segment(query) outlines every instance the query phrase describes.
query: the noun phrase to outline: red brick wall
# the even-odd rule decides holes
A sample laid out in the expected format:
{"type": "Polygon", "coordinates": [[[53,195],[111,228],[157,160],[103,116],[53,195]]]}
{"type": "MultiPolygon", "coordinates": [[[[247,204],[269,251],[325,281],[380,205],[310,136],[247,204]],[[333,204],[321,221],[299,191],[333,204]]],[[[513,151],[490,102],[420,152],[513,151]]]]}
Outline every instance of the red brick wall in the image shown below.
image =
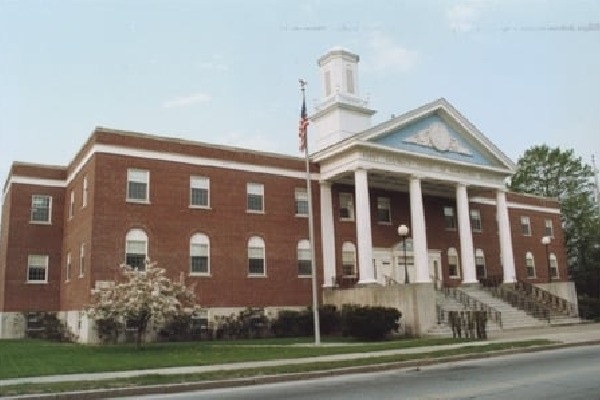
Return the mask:
{"type": "Polygon", "coordinates": [[[11,205],[8,220],[10,237],[6,252],[6,267],[4,277],[5,293],[4,298],[3,311],[36,311],[57,310],[59,306],[59,290],[61,250],[63,235],[63,215],[64,189],[60,188],[48,187],[20,184],[12,184],[9,194],[11,198],[11,205]],[[31,202],[31,195],[52,195],[52,225],[30,224],[31,202]],[[49,255],[48,283],[44,284],[27,283],[27,271],[28,255],[49,255]]]}

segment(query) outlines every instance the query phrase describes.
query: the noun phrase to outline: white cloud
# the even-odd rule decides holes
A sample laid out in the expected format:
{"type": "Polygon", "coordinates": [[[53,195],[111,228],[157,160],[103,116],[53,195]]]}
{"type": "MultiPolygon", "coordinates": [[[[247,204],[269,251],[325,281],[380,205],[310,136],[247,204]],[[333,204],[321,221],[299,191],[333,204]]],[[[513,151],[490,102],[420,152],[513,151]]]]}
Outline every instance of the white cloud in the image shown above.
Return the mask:
{"type": "Polygon", "coordinates": [[[392,39],[380,32],[372,34],[369,42],[369,46],[373,53],[369,58],[370,62],[364,67],[376,71],[392,70],[405,71],[412,69],[419,59],[418,51],[410,50],[398,44],[394,43],[392,39]]]}
{"type": "Polygon", "coordinates": [[[459,32],[468,32],[477,28],[477,23],[484,9],[491,1],[473,0],[465,0],[467,1],[462,1],[451,6],[446,13],[448,24],[451,30],[459,32]]]}
{"type": "Polygon", "coordinates": [[[196,66],[201,69],[213,70],[222,71],[229,71],[229,66],[223,62],[223,56],[219,54],[215,54],[211,56],[210,60],[206,61],[205,60],[196,62],[196,66]]]}
{"type": "Polygon", "coordinates": [[[163,105],[164,108],[176,108],[187,107],[197,103],[203,103],[211,101],[211,96],[205,93],[199,92],[190,95],[182,96],[171,99],[164,102],[163,105]]]}

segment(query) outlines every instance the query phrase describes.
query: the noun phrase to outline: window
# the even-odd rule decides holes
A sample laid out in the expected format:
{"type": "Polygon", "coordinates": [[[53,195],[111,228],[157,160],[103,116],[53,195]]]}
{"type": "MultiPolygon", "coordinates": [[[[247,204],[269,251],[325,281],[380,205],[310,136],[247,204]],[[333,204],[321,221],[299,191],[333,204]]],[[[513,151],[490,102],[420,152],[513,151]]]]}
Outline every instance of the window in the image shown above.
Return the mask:
{"type": "Polygon", "coordinates": [[[385,223],[383,224],[391,223],[391,212],[390,199],[387,197],[377,197],[377,219],[378,223],[385,223]]]}
{"type": "Polygon", "coordinates": [[[531,252],[527,252],[526,255],[526,265],[527,277],[530,278],[535,278],[536,275],[535,270],[535,265],[534,258],[531,252]]]}
{"type": "Polygon", "coordinates": [[[126,236],[126,264],[136,270],[142,271],[145,270],[145,264],[148,252],[148,241],[146,233],[142,230],[136,229],[131,229],[126,236]]]}
{"type": "Polygon", "coordinates": [[[48,283],[48,256],[44,255],[28,255],[28,267],[27,282],[32,283],[48,283]]]}
{"type": "Polygon", "coordinates": [[[478,210],[470,210],[470,222],[472,231],[477,232],[481,232],[482,230],[481,218],[480,211],[478,210]]]}
{"type": "Polygon", "coordinates": [[[251,237],[248,242],[248,275],[265,275],[265,247],[263,239],[259,237],[251,237]]]}
{"type": "Polygon", "coordinates": [[[356,276],[356,252],[355,245],[350,242],[344,242],[342,246],[342,276],[356,276]]]}
{"type": "Polygon", "coordinates": [[[75,193],[76,192],[72,191],[70,193],[70,198],[69,215],[69,219],[73,218],[75,210],[75,193]]]}
{"type": "Polygon", "coordinates": [[[209,208],[209,193],[210,183],[209,178],[203,177],[194,177],[194,176],[190,178],[190,206],[192,207],[209,208]]]}
{"type": "Polygon", "coordinates": [[[557,278],[559,277],[558,270],[558,266],[557,259],[555,253],[550,253],[549,257],[550,267],[551,277],[553,278],[557,278]]]}
{"type": "Polygon", "coordinates": [[[68,252],[67,255],[66,267],[65,272],[65,279],[67,282],[70,281],[71,271],[71,252],[68,252]]]}
{"type": "Polygon", "coordinates": [[[308,216],[308,196],[306,188],[295,188],[295,212],[296,216],[308,216]]]}
{"type": "Polygon", "coordinates": [[[455,219],[454,208],[449,206],[447,206],[443,208],[445,227],[448,230],[455,230],[456,228],[456,223],[455,219]]]}
{"type": "Polygon", "coordinates": [[[85,245],[83,242],[80,246],[80,260],[79,277],[83,277],[85,272],[85,245]]]}
{"type": "Polygon", "coordinates": [[[552,220],[548,219],[545,220],[545,225],[544,236],[553,237],[554,237],[553,231],[553,227],[552,220]]]}
{"type": "Polygon", "coordinates": [[[475,254],[475,258],[476,278],[478,279],[482,279],[486,277],[485,258],[484,253],[482,249],[476,249],[475,254]]]}
{"type": "Polygon", "coordinates": [[[526,216],[522,216],[520,219],[521,231],[524,236],[529,236],[531,235],[530,218],[526,216]]]}
{"type": "Polygon", "coordinates": [[[354,220],[354,215],[353,198],[351,193],[340,193],[339,195],[340,211],[339,209],[340,215],[340,219],[345,220],[354,220]]]}
{"type": "Polygon", "coordinates": [[[51,223],[51,210],[52,200],[51,196],[43,195],[32,195],[31,216],[31,222],[38,223],[51,223]]]}
{"type": "Polygon", "coordinates": [[[87,206],[88,198],[88,181],[87,176],[84,176],[83,180],[82,199],[82,208],[84,208],[87,206]]]}
{"type": "Polygon", "coordinates": [[[311,253],[310,242],[307,240],[299,240],[297,247],[298,271],[299,276],[312,276],[312,264],[311,260],[312,258],[311,253]]]}
{"type": "Polygon", "coordinates": [[[127,198],[128,201],[139,202],[149,202],[149,171],[145,170],[132,169],[128,169],[128,175],[127,198]]]}
{"type": "Polygon", "coordinates": [[[458,255],[456,248],[450,248],[449,247],[448,252],[449,277],[460,277],[460,269],[458,255]]]}
{"type": "Polygon", "coordinates": [[[192,236],[190,240],[190,274],[195,275],[206,275],[210,274],[209,254],[210,250],[210,243],[207,235],[199,233],[192,236]]]}
{"type": "Polygon", "coordinates": [[[354,85],[353,73],[351,65],[347,65],[346,70],[347,88],[347,92],[350,94],[354,94],[355,90],[354,85]]]}
{"type": "Polygon", "coordinates": [[[264,194],[264,187],[262,184],[248,183],[247,186],[247,210],[250,212],[264,212],[264,206],[263,202],[264,194]]]}

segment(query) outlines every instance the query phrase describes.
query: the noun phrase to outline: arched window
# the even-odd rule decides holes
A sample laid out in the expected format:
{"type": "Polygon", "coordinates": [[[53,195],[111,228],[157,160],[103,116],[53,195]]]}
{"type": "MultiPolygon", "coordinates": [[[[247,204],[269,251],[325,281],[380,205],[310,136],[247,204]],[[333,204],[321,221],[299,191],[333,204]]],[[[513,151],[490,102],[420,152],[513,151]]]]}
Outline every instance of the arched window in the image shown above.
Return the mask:
{"type": "Polygon", "coordinates": [[[249,238],[248,245],[248,275],[266,275],[265,249],[265,245],[262,238],[257,236],[249,238]]]}
{"type": "Polygon", "coordinates": [[[551,276],[553,278],[559,278],[558,267],[557,259],[555,253],[550,253],[549,257],[551,276]]]}
{"type": "Polygon", "coordinates": [[[298,276],[311,276],[312,274],[311,249],[310,246],[310,242],[307,240],[299,240],[297,247],[298,271],[298,276]]]}
{"type": "Polygon", "coordinates": [[[208,236],[202,233],[196,233],[190,239],[190,274],[195,275],[210,275],[210,242],[208,236]]]}
{"type": "Polygon", "coordinates": [[[454,277],[452,278],[460,277],[460,268],[458,254],[457,249],[452,247],[448,249],[448,257],[449,273],[449,277],[454,277]]]}
{"type": "Polygon", "coordinates": [[[482,279],[486,277],[486,273],[485,258],[484,253],[482,249],[476,249],[475,254],[476,279],[482,279]]]}
{"type": "Polygon", "coordinates": [[[535,263],[534,258],[531,252],[527,252],[526,255],[526,263],[527,277],[530,278],[535,278],[536,274],[535,269],[535,263]]]}
{"type": "Polygon", "coordinates": [[[148,240],[147,235],[143,230],[137,229],[132,229],[127,232],[126,237],[126,264],[135,269],[140,271],[145,270],[145,264],[148,253],[148,240]]]}
{"type": "Polygon", "coordinates": [[[356,276],[356,250],[355,245],[351,242],[344,242],[342,246],[342,272],[343,276],[356,276]]]}

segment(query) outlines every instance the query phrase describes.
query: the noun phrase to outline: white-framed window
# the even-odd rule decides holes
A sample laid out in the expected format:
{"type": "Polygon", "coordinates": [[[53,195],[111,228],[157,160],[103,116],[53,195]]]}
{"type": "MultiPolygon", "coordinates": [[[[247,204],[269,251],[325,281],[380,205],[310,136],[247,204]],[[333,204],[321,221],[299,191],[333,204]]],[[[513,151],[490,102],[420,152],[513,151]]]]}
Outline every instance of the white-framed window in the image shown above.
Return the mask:
{"type": "Polygon", "coordinates": [[[136,270],[144,272],[148,253],[148,238],[146,233],[140,229],[130,229],[126,235],[126,246],[125,263],[136,270]]]}
{"type": "Polygon", "coordinates": [[[210,275],[210,241],[208,236],[202,233],[195,233],[190,240],[190,275],[210,275]]]}
{"type": "Polygon", "coordinates": [[[83,180],[82,197],[82,208],[83,208],[87,207],[88,199],[88,180],[87,176],[84,176],[83,180]]]}
{"type": "Polygon", "coordinates": [[[298,276],[312,276],[312,260],[310,244],[309,240],[303,239],[298,242],[297,249],[298,271],[298,276]]]}
{"type": "Polygon", "coordinates": [[[247,211],[250,212],[259,213],[264,212],[264,185],[255,183],[247,183],[247,211]]]}
{"type": "Polygon", "coordinates": [[[384,224],[391,224],[391,205],[389,197],[377,197],[377,222],[384,224]]]}
{"type": "Polygon", "coordinates": [[[295,216],[308,216],[308,196],[306,188],[295,188],[295,216]]]}
{"type": "Polygon", "coordinates": [[[31,210],[31,215],[30,222],[34,223],[51,224],[52,197],[47,195],[32,195],[31,210]]]}
{"type": "Polygon", "coordinates": [[[65,281],[68,282],[70,281],[72,265],[71,253],[70,251],[67,253],[67,257],[65,271],[65,281]]]}
{"type": "Polygon", "coordinates": [[[525,258],[526,260],[526,267],[527,277],[530,278],[534,278],[536,277],[535,264],[534,258],[532,253],[528,251],[525,258]]]}
{"type": "Polygon", "coordinates": [[[48,283],[48,263],[49,257],[46,255],[28,255],[28,260],[27,283],[48,283]]]}
{"type": "Polygon", "coordinates": [[[190,207],[205,208],[210,208],[210,182],[209,178],[205,177],[196,176],[192,176],[190,179],[190,207]]]}
{"type": "Polygon", "coordinates": [[[531,236],[531,231],[530,218],[527,216],[521,216],[520,219],[521,233],[525,236],[531,236]]]}
{"type": "Polygon", "coordinates": [[[354,220],[354,214],[353,195],[350,193],[339,193],[339,212],[341,220],[354,220]]]}
{"type": "Polygon", "coordinates": [[[253,236],[248,241],[248,274],[251,276],[266,276],[265,246],[264,241],[261,237],[253,236]]]}
{"type": "Polygon", "coordinates": [[[551,219],[547,219],[545,220],[544,231],[544,236],[553,237],[554,237],[553,226],[552,220],[551,219]]]}
{"type": "Polygon", "coordinates": [[[344,242],[342,246],[342,276],[349,276],[353,277],[356,276],[356,248],[353,242],[344,242]]]}
{"type": "Polygon", "coordinates": [[[149,202],[149,185],[150,173],[148,170],[134,169],[127,169],[127,201],[136,202],[141,202],[145,203],[149,202]]]}
{"type": "Polygon", "coordinates": [[[75,211],[75,192],[72,190],[71,189],[70,196],[69,213],[69,217],[67,218],[71,219],[73,218],[75,211]]]}
{"type": "Polygon", "coordinates": [[[559,278],[559,277],[557,258],[554,252],[549,254],[550,269],[551,277],[554,278],[559,278]]]}
{"type": "Polygon", "coordinates": [[[85,272],[85,243],[81,243],[80,247],[79,262],[79,276],[80,278],[84,276],[85,272]]]}
{"type": "Polygon", "coordinates": [[[482,279],[486,277],[486,269],[485,256],[483,250],[479,248],[475,250],[475,258],[476,278],[478,279],[482,279]]]}
{"type": "Polygon", "coordinates": [[[460,267],[458,253],[456,249],[452,247],[448,249],[448,257],[449,273],[449,277],[454,278],[460,277],[460,267]]]}
{"type": "Polygon", "coordinates": [[[444,206],[443,209],[444,219],[445,229],[448,230],[455,230],[456,228],[456,221],[455,217],[454,208],[450,206],[444,206]]]}
{"type": "Polygon", "coordinates": [[[470,222],[472,231],[477,232],[481,232],[482,230],[482,226],[480,210],[470,210],[469,212],[470,218],[470,222]]]}

